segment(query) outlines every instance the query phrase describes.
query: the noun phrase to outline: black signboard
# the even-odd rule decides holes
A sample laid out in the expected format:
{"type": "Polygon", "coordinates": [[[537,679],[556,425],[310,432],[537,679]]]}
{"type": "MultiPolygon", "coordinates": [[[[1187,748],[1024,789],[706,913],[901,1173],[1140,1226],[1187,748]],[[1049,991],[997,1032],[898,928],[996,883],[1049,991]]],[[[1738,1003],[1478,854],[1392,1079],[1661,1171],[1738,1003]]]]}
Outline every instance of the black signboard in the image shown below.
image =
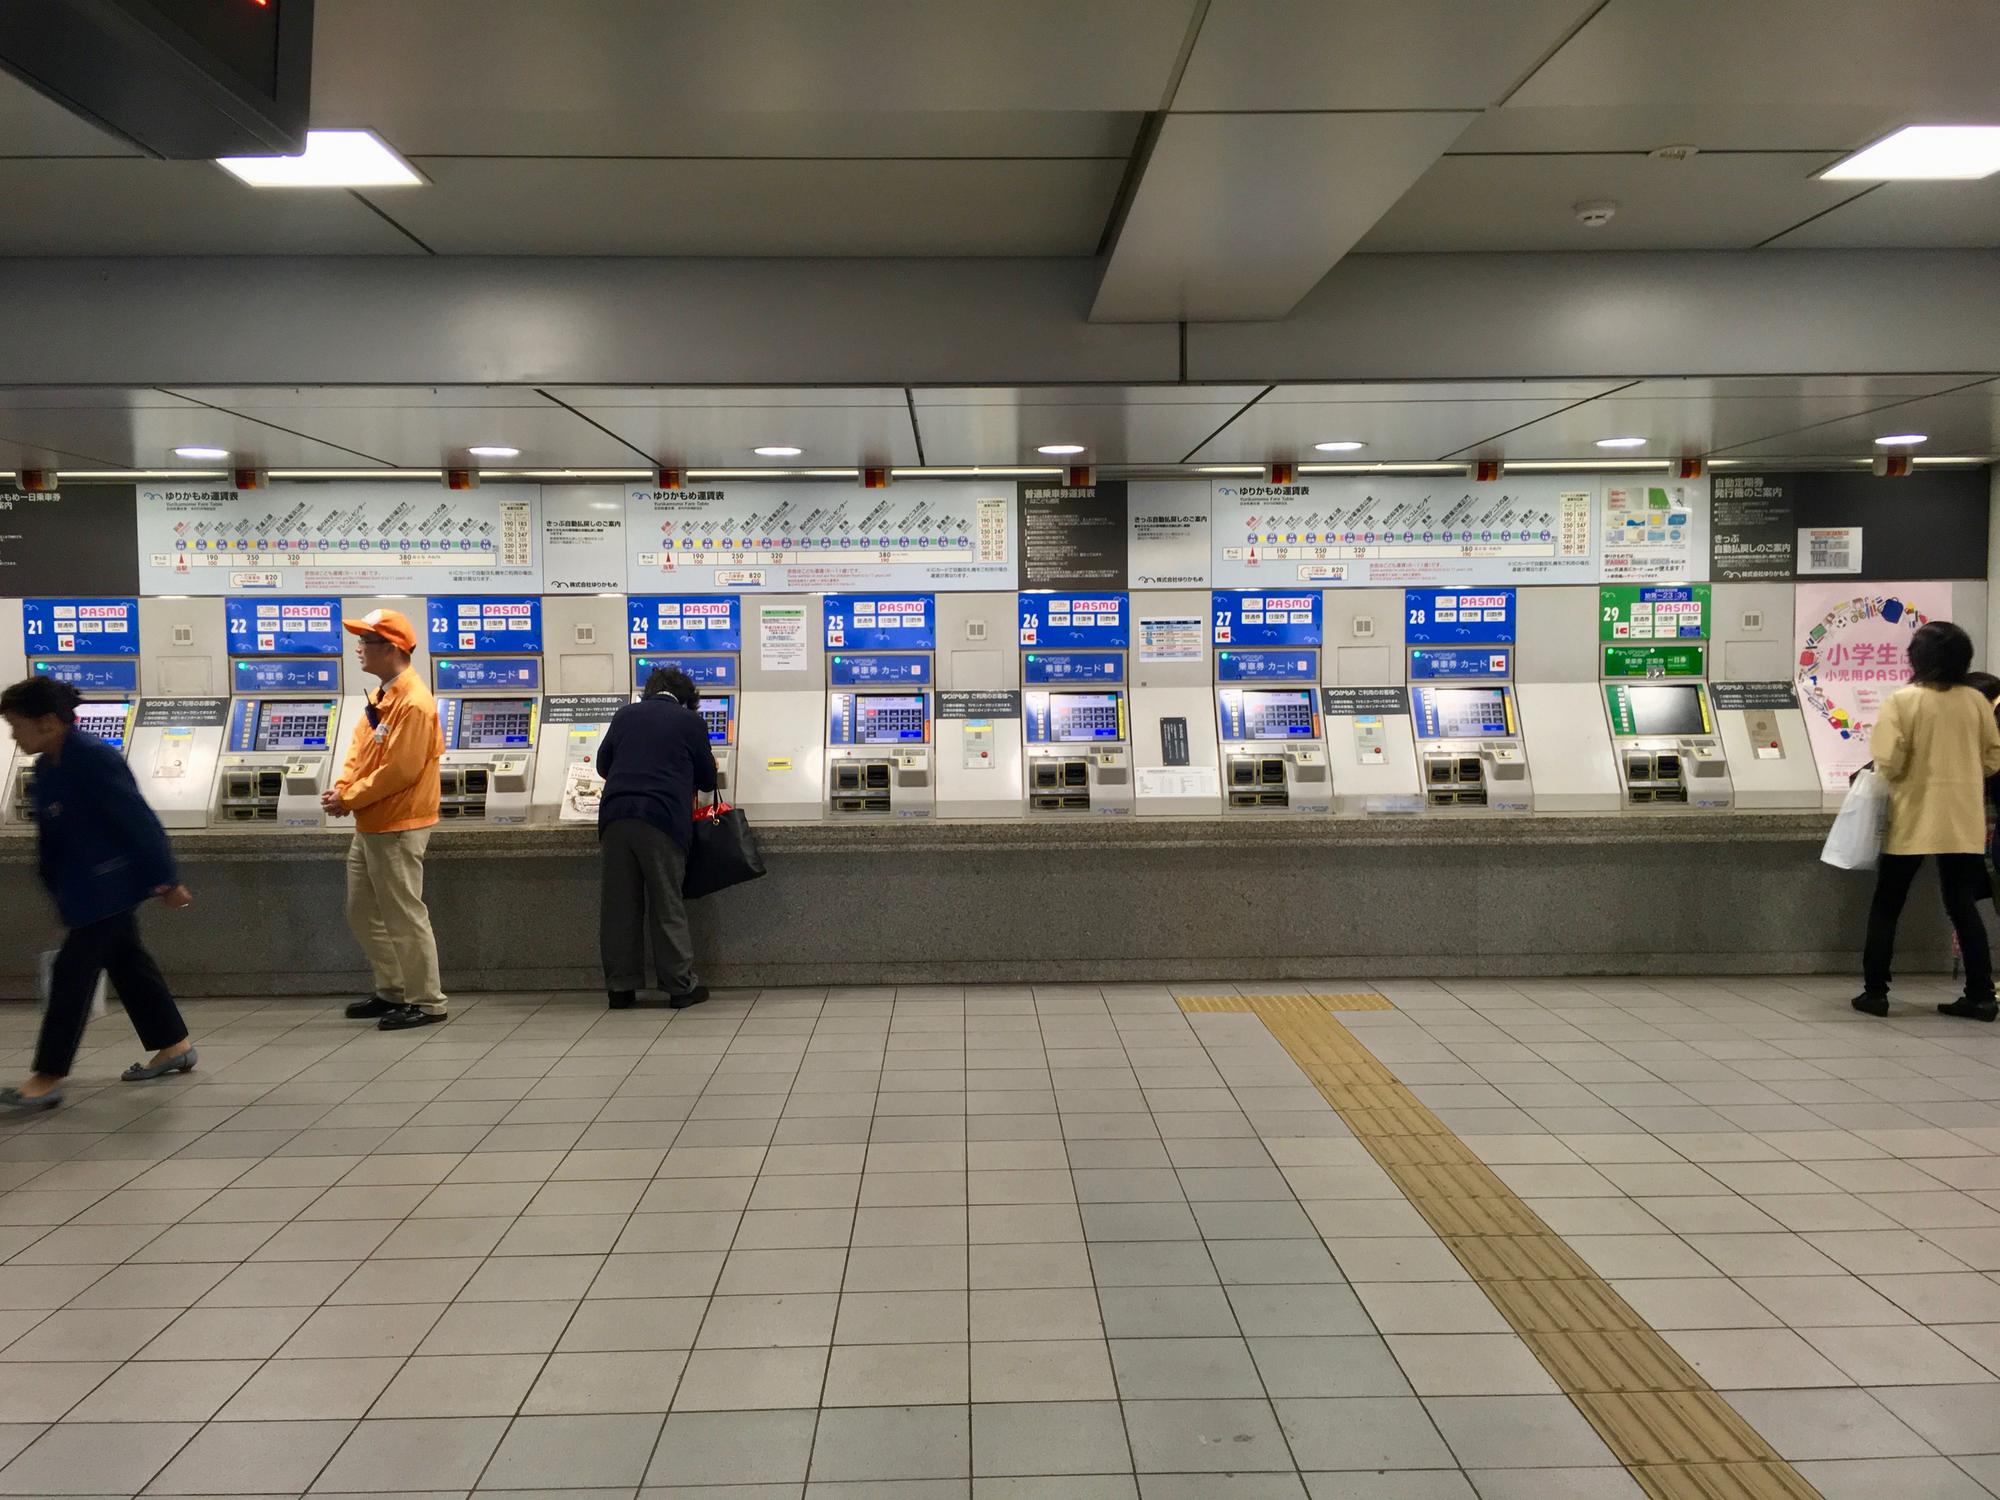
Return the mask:
{"type": "Polygon", "coordinates": [[[1715,710],[1756,710],[1797,709],[1799,705],[1795,685],[1789,681],[1751,681],[1737,682],[1715,681],[1707,684],[1715,710]]]}
{"type": "Polygon", "coordinates": [[[1858,581],[1944,580],[1984,577],[1990,482],[1984,467],[1921,470],[1897,479],[1856,471],[1757,471],[1729,469],[1715,472],[1711,482],[1711,563],[1715,581],[1791,581],[1797,578],[1798,532],[1818,528],[1860,528],[1860,568],[1840,576],[1858,581]]]}
{"type": "Polygon", "coordinates": [[[1353,716],[1408,715],[1410,711],[1407,687],[1399,685],[1359,687],[1327,687],[1323,689],[1324,711],[1327,716],[1353,716]]]}
{"type": "Polygon", "coordinates": [[[1162,761],[1165,766],[1182,767],[1190,765],[1190,748],[1188,722],[1185,717],[1161,717],[1159,721],[1162,749],[1162,761]]]}
{"type": "Polygon", "coordinates": [[[0,485],[0,597],[73,596],[131,596],[140,592],[136,531],[136,487],[131,485],[70,486],[50,493],[28,493],[0,485]]]}
{"type": "Polygon", "coordinates": [[[599,723],[609,720],[620,708],[631,702],[629,698],[613,694],[592,694],[588,695],[549,695],[542,700],[541,721],[545,724],[599,723]]]}
{"type": "Polygon", "coordinates": [[[940,690],[936,696],[936,717],[940,720],[1017,719],[1022,716],[1021,692],[1014,690],[940,690]]]}
{"type": "Polygon", "coordinates": [[[1018,532],[1022,590],[1125,590],[1128,582],[1127,484],[1121,480],[1085,486],[1068,486],[1042,481],[1022,481],[1018,486],[1018,532]]]}
{"type": "Polygon", "coordinates": [[[135,728],[222,727],[227,724],[230,699],[224,698],[148,697],[140,700],[134,723],[135,728]]]}

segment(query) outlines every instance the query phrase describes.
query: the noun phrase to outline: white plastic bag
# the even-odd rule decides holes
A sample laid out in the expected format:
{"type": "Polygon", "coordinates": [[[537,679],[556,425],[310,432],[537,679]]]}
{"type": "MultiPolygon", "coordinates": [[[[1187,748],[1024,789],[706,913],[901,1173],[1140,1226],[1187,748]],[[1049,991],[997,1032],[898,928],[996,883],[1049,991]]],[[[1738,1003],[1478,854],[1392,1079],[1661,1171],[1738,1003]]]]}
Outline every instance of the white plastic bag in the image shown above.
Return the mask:
{"type": "MultiPolygon", "coordinates": [[[[45,1014],[52,993],[53,975],[58,950],[45,950],[39,956],[39,984],[40,1010],[45,1014]]],[[[107,1013],[108,1005],[107,974],[100,971],[88,1015],[91,1021],[102,1019],[107,1013]]]]}
{"type": "Polygon", "coordinates": [[[1885,779],[1873,769],[1863,769],[1851,784],[1823,847],[1821,861],[1837,868],[1852,870],[1866,870],[1875,868],[1880,853],[1889,809],[1889,788],[1885,779]]]}

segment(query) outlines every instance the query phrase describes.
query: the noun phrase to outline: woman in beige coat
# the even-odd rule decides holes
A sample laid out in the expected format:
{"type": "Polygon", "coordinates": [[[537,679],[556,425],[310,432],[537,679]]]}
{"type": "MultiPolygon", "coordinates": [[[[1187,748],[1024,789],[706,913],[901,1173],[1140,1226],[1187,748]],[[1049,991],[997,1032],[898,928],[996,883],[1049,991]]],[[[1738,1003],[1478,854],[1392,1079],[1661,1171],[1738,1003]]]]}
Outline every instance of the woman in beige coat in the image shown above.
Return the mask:
{"type": "Polygon", "coordinates": [[[1924,855],[1936,857],[1945,906],[1958,939],[1966,977],[1963,998],[1937,1008],[1943,1014],[1990,1022],[1997,1016],[1990,955],[1976,901],[1992,892],[1985,857],[1984,777],[2000,770],[2000,729],[1984,696],[1966,682],[1974,648],[1968,634],[1953,623],[1932,621],[1915,632],[1907,651],[1913,680],[1890,697],[1873,731],[1870,747],[1876,770],[1890,783],[1890,810],[1866,935],[1863,993],[1852,1001],[1855,1009],[1874,1016],[1886,1016],[1896,925],[1924,855]]]}

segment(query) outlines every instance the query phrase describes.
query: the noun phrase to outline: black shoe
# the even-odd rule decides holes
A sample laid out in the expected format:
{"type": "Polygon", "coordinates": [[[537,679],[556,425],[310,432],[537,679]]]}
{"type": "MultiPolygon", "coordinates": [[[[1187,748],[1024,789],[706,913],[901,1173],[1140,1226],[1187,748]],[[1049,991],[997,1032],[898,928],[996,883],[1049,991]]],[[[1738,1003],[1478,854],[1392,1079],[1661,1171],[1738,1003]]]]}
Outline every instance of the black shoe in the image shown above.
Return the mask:
{"type": "Polygon", "coordinates": [[[1948,1004],[1941,1004],[1936,1008],[1941,1015],[1990,1023],[1994,1022],[2000,1014],[2000,1005],[1993,999],[1975,1000],[1970,997],[1964,997],[1948,1004]]]}
{"type": "Polygon", "coordinates": [[[378,1019],[399,1006],[399,1002],[395,1002],[379,996],[371,996],[365,999],[353,1002],[345,1007],[345,1016],[350,1019],[378,1019]]]}
{"type": "Polygon", "coordinates": [[[445,1014],[428,1012],[413,1004],[394,1005],[384,1012],[378,1022],[378,1029],[388,1031],[413,1028],[445,1021],[445,1014]]]}
{"type": "Polygon", "coordinates": [[[669,995],[668,1003],[671,1008],[677,1010],[687,1008],[701,1003],[709,998],[709,989],[704,985],[697,984],[694,988],[682,993],[669,995]]]}
{"type": "Polygon", "coordinates": [[[608,1008],[614,1010],[620,1010],[632,1008],[636,1002],[636,992],[631,990],[613,990],[608,992],[608,1008]]]}
{"type": "Polygon", "coordinates": [[[1851,1005],[1856,1011],[1879,1018],[1888,1016],[1888,1001],[1886,995],[1874,995],[1865,993],[1854,997],[1851,1005]]]}

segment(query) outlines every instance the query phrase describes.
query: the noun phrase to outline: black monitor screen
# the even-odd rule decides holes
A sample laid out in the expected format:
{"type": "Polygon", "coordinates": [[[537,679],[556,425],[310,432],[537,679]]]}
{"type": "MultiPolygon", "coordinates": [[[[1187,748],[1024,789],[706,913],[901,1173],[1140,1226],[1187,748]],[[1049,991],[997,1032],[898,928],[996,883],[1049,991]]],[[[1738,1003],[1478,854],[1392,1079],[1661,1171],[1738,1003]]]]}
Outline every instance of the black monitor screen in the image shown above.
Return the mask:
{"type": "Polygon", "coordinates": [[[1629,702],[1633,733],[1641,735],[1699,735],[1707,732],[1698,684],[1634,686],[1625,690],[1629,702]]]}

